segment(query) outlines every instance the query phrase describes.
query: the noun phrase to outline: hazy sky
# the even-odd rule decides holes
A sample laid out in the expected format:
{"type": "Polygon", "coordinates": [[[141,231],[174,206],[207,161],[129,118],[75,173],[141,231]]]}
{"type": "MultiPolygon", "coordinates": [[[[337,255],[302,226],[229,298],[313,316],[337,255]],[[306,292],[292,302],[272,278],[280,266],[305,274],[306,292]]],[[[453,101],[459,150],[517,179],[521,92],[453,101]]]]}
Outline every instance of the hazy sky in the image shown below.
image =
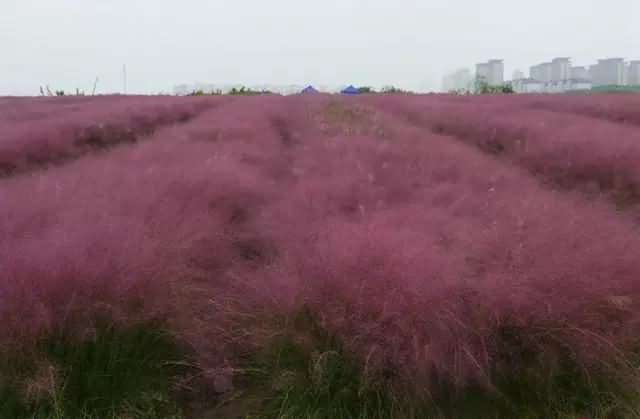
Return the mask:
{"type": "Polygon", "coordinates": [[[416,89],[438,89],[444,72],[493,57],[505,59],[507,79],[516,67],[526,71],[529,65],[558,56],[572,56],[574,64],[588,64],[599,57],[612,56],[640,59],[640,0],[540,0],[532,1],[468,0],[207,0],[0,0],[0,94],[36,94],[39,85],[48,83],[53,88],[72,90],[77,87],[90,91],[95,77],[99,75],[98,91],[118,91],[122,85],[122,64],[127,64],[129,92],[169,91],[175,84],[197,82],[233,83],[328,84],[395,85],[416,89]]]}

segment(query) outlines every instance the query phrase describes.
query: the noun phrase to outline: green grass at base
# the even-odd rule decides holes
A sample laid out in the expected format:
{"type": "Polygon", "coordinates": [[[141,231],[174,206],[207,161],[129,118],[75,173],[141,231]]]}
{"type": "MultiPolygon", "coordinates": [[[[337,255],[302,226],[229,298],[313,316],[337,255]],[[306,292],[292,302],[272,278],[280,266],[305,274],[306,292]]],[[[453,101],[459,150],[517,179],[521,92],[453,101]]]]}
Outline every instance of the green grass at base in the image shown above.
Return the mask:
{"type": "MultiPolygon", "coordinates": [[[[296,418],[319,419],[511,419],[628,419],[640,417],[640,396],[637,388],[628,388],[604,374],[592,369],[588,371],[574,362],[570,352],[557,347],[555,367],[550,369],[542,355],[526,347],[502,355],[504,369],[492,373],[492,388],[471,383],[463,387],[456,387],[432,376],[428,384],[429,394],[411,394],[398,387],[395,381],[379,377],[365,377],[361,365],[342,350],[338,341],[330,337],[307,317],[293,331],[252,360],[242,376],[239,385],[247,390],[246,395],[261,398],[259,408],[240,417],[247,419],[283,419],[296,418]],[[300,345],[299,333],[306,337],[300,345]]],[[[509,349],[517,349],[517,334],[525,332],[514,330],[509,338],[509,349]]]]}
{"type": "MultiPolygon", "coordinates": [[[[428,397],[402,390],[393,379],[393,370],[374,376],[366,376],[359,361],[343,350],[339,341],[328,334],[307,313],[292,319],[286,331],[269,346],[243,360],[234,377],[234,391],[223,396],[205,393],[205,405],[194,416],[186,414],[186,399],[177,397],[175,382],[191,370],[185,366],[189,358],[176,342],[156,324],[142,324],[123,328],[99,327],[90,338],[79,340],[56,335],[42,342],[36,360],[26,356],[0,360],[0,419],[135,419],[214,419],[244,418],[249,419],[410,419],[414,418],[451,419],[623,419],[640,417],[638,389],[623,387],[593,370],[587,371],[572,362],[570,354],[559,351],[555,369],[545,369],[544,361],[525,344],[520,350],[500,355],[504,359],[502,372],[492,372],[493,389],[471,383],[461,389],[432,376],[428,381],[430,392],[428,397]],[[40,391],[28,397],[27,384],[34,381],[41,383],[40,391]]],[[[510,350],[520,345],[517,330],[508,335],[510,350]]]]}
{"type": "Polygon", "coordinates": [[[135,418],[176,419],[182,417],[179,406],[172,396],[174,380],[184,369],[184,354],[172,338],[155,325],[143,324],[124,328],[107,327],[98,329],[92,337],[79,342],[64,336],[53,336],[42,342],[37,355],[22,359],[18,357],[0,364],[0,371],[5,379],[0,389],[0,419],[17,419],[73,418],[98,419],[135,418]],[[29,396],[29,386],[41,389],[29,396]]]}

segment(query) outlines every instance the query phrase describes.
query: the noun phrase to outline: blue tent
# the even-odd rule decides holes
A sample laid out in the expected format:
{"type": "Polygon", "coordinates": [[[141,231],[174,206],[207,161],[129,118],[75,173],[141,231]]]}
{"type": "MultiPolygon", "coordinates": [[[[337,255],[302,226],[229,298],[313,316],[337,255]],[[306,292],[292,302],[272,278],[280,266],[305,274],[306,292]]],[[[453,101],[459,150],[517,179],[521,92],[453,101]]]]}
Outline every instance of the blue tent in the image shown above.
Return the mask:
{"type": "Polygon", "coordinates": [[[349,86],[342,90],[341,93],[344,94],[358,94],[360,93],[358,89],[352,85],[349,85],[349,86]]]}
{"type": "Polygon", "coordinates": [[[303,89],[302,89],[300,93],[306,94],[307,93],[318,93],[318,89],[317,91],[313,86],[309,85],[308,86],[303,89]]]}

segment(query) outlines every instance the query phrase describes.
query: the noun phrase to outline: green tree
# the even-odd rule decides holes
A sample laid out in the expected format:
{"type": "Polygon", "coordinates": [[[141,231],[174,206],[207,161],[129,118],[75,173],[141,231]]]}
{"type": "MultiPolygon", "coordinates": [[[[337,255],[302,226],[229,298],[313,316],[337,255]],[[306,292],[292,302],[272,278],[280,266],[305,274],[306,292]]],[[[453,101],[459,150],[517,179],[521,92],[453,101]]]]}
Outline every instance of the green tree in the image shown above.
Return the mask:
{"type": "Polygon", "coordinates": [[[258,95],[262,93],[262,92],[248,88],[244,86],[242,86],[239,88],[233,87],[232,89],[228,91],[229,96],[230,95],[258,95]]]}
{"type": "Polygon", "coordinates": [[[359,93],[364,94],[373,94],[377,93],[376,90],[371,87],[367,86],[363,86],[358,88],[359,93]]]}
{"type": "Polygon", "coordinates": [[[394,86],[390,85],[391,86],[386,86],[381,89],[381,93],[387,94],[402,93],[413,93],[410,91],[398,88],[394,86]]]}
{"type": "Polygon", "coordinates": [[[491,85],[483,78],[476,79],[475,92],[477,94],[510,94],[514,93],[513,86],[509,83],[504,83],[500,85],[491,85]]]}

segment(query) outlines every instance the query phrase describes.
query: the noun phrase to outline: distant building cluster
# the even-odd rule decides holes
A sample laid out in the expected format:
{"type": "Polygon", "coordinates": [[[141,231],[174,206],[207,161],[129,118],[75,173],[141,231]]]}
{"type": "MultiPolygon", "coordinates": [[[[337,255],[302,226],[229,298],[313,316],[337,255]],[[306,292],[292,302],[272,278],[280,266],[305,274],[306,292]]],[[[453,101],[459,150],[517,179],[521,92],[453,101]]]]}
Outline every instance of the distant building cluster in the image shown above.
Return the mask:
{"type": "MultiPolygon", "coordinates": [[[[612,58],[600,59],[594,64],[590,66],[573,66],[570,57],[557,57],[548,62],[539,63],[530,67],[528,77],[518,70],[510,82],[516,92],[527,93],[552,93],[579,90],[589,90],[595,87],[604,86],[640,86],[640,60],[626,61],[622,58],[612,58]]],[[[491,85],[500,85],[504,83],[504,69],[503,60],[493,59],[486,62],[476,64],[475,80],[485,82],[491,85]]]]}
{"type": "Polygon", "coordinates": [[[557,57],[548,62],[541,63],[530,67],[529,72],[529,78],[512,79],[512,86],[516,92],[529,93],[543,92],[546,93],[558,93],[568,91],[585,90],[589,90],[594,86],[585,67],[572,66],[570,57],[557,57]]]}

